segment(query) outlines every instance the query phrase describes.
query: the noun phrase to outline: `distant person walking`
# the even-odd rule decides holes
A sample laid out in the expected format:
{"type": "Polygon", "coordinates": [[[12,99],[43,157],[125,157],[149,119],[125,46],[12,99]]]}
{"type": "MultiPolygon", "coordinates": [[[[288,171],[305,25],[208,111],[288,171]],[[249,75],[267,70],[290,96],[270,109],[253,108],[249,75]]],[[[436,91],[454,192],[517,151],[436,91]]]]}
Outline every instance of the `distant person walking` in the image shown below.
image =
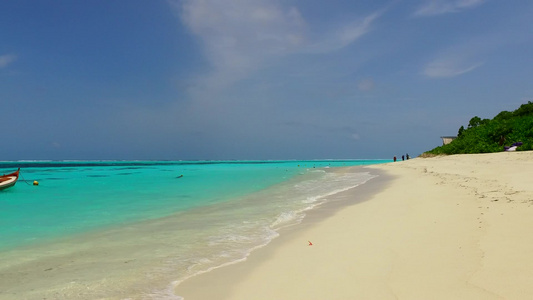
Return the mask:
{"type": "Polygon", "coordinates": [[[402,156],[402,161],[406,160],[405,159],[405,156],[403,154],[402,156]]]}
{"type": "Polygon", "coordinates": [[[394,163],[395,162],[396,162],[397,159],[395,155],[393,158],[394,163]]]}
{"type": "Polygon", "coordinates": [[[406,154],[406,159],[409,160],[410,156],[409,158],[409,154],[406,154]]]}

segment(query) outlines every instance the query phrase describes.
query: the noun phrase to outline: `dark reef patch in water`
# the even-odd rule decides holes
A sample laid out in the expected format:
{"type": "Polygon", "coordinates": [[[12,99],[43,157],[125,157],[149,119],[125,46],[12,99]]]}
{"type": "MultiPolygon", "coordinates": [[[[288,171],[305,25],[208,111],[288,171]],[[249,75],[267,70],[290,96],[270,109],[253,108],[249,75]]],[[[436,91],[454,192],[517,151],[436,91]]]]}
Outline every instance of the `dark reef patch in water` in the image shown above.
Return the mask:
{"type": "Polygon", "coordinates": [[[113,170],[119,171],[128,170],[134,170],[141,169],[144,167],[123,167],[119,168],[114,168],[113,170]]]}

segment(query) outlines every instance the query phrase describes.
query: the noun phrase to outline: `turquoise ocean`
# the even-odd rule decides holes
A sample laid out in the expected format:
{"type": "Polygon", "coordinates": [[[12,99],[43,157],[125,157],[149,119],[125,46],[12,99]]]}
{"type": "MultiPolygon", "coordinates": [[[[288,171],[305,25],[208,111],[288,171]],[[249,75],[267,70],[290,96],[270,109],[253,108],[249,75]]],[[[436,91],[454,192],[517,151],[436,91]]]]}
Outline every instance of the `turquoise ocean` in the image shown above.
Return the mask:
{"type": "Polygon", "coordinates": [[[348,172],[331,172],[338,167],[356,166],[385,163],[391,160],[313,160],[309,161],[32,161],[0,162],[0,174],[10,173],[20,167],[21,175],[15,187],[0,191],[0,299],[32,299],[38,297],[47,297],[55,299],[180,299],[174,292],[174,287],[188,278],[222,266],[242,261],[254,250],[267,244],[278,235],[281,228],[297,224],[305,217],[305,212],[327,202],[332,195],[358,186],[375,177],[362,169],[348,172]]]}

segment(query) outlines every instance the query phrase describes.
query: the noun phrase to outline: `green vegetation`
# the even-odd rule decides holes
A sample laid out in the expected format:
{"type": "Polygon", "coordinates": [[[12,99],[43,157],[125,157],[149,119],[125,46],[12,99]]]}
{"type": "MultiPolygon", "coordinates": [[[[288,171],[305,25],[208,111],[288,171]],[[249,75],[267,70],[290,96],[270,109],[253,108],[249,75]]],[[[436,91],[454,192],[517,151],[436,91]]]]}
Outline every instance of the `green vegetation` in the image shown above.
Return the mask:
{"type": "Polygon", "coordinates": [[[533,102],[529,101],[527,104],[523,104],[516,110],[512,112],[502,111],[491,120],[487,119],[482,119],[476,116],[471,119],[466,130],[462,125],[459,129],[457,138],[449,144],[438,147],[425,153],[425,155],[459,154],[482,153],[500,152],[504,150],[504,146],[510,146],[516,142],[521,142],[524,144],[518,147],[517,151],[533,150],[533,102]]]}

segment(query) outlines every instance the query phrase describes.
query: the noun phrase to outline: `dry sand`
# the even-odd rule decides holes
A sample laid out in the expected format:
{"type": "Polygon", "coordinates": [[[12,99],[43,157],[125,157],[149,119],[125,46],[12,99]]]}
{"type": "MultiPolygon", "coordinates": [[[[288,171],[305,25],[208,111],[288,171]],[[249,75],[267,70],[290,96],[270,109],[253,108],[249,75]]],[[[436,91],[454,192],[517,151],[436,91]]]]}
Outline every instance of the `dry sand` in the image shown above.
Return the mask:
{"type": "Polygon", "coordinates": [[[335,196],[345,203],[356,202],[356,204],[342,207],[335,203],[325,206],[309,215],[301,225],[286,230],[269,245],[252,253],[246,262],[226,267],[189,279],[176,288],[176,292],[187,300],[208,299],[478,299],[533,299],[533,152],[503,153],[422,158],[364,168],[372,173],[381,174],[380,179],[374,179],[362,186],[335,196]]]}

